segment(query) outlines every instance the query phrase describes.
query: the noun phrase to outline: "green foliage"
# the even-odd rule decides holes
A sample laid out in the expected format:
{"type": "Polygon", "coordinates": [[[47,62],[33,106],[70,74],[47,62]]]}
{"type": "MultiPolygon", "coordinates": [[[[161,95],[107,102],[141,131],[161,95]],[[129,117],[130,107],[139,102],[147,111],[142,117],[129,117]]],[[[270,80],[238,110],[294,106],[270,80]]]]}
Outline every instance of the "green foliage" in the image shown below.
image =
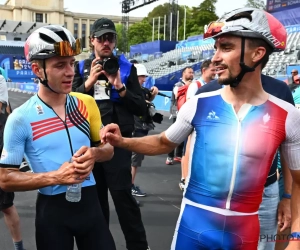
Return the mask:
{"type": "Polygon", "coordinates": [[[264,9],[264,10],[266,9],[266,5],[264,0],[247,0],[247,2],[245,6],[246,7],[251,7],[260,9],[264,9]]]}
{"type": "Polygon", "coordinates": [[[146,21],[142,21],[129,26],[128,33],[127,32],[128,36],[129,46],[141,43],[144,43],[152,40],[152,26],[146,21]]]}
{"type": "Polygon", "coordinates": [[[116,25],[117,38],[117,42],[116,47],[121,51],[126,51],[126,48],[124,46],[124,36],[122,34],[123,25],[121,24],[116,24],[115,27],[116,25]]]}
{"type": "MultiPolygon", "coordinates": [[[[178,39],[180,40],[184,39],[184,14],[186,9],[186,33],[185,37],[186,39],[190,36],[203,34],[204,26],[209,23],[218,19],[215,7],[217,0],[204,0],[198,5],[200,6],[190,8],[190,7],[181,5],[175,6],[175,10],[177,8],[179,12],[179,20],[178,39]]],[[[169,3],[165,3],[156,7],[144,18],[142,22],[134,24],[129,27],[128,36],[129,45],[152,41],[153,19],[154,17],[154,40],[158,40],[158,17],[160,17],[159,39],[163,39],[164,35],[164,18],[166,15],[166,40],[169,40],[169,14],[172,7],[169,3]]]]}

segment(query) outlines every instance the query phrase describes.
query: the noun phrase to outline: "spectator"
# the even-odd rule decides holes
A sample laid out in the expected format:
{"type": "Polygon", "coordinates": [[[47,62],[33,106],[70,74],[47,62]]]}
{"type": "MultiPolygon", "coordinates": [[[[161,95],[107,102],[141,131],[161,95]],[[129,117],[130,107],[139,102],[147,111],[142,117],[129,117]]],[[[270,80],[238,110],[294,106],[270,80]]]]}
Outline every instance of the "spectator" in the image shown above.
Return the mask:
{"type": "MultiPolygon", "coordinates": [[[[122,131],[122,135],[126,137],[131,137],[134,130],[134,115],[141,116],[147,113],[147,107],[143,93],[139,83],[135,67],[122,55],[115,58],[112,52],[116,44],[117,35],[115,25],[110,19],[102,18],[95,21],[91,29],[90,39],[92,52],[91,58],[79,62],[75,68],[75,75],[73,83],[73,91],[84,93],[94,97],[101,113],[101,118],[104,125],[108,124],[112,122],[118,124],[122,131]],[[114,74],[108,74],[103,68],[103,61],[110,57],[118,63],[117,68],[121,69],[114,74]],[[82,71],[80,70],[82,62],[82,71]]],[[[109,213],[108,188],[113,200],[121,227],[126,241],[126,245],[129,250],[144,250],[148,249],[146,234],[142,220],[140,210],[136,201],[132,195],[131,152],[120,148],[115,148],[112,160],[102,163],[97,163],[93,171],[97,185],[98,197],[106,219],[109,224],[109,213]]]]}

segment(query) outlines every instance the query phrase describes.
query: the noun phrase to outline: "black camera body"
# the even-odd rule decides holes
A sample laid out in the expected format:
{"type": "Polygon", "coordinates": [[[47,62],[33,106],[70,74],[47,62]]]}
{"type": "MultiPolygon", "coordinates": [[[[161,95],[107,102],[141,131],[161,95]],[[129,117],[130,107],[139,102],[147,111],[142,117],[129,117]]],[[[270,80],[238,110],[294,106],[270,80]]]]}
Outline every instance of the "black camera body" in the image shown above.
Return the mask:
{"type": "Polygon", "coordinates": [[[96,63],[102,65],[103,70],[108,74],[111,75],[113,75],[117,73],[119,69],[119,63],[117,58],[107,58],[103,59],[103,61],[99,61],[96,63]]]}

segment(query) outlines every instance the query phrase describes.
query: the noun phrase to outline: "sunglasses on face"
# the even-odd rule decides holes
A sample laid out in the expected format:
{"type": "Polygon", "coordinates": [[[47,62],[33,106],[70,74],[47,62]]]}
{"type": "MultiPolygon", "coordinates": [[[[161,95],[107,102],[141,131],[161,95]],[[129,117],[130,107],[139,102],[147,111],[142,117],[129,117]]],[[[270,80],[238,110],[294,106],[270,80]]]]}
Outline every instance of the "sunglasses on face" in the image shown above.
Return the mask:
{"type": "Polygon", "coordinates": [[[290,72],[293,74],[297,74],[297,72],[290,72]]]}
{"type": "Polygon", "coordinates": [[[81,53],[81,41],[80,39],[76,39],[75,43],[72,44],[72,45],[67,41],[63,41],[54,43],[54,51],[55,55],[60,56],[75,56],[81,53]]]}
{"type": "Polygon", "coordinates": [[[111,43],[114,43],[116,40],[116,34],[114,34],[108,33],[110,34],[105,34],[101,36],[97,37],[93,37],[97,40],[98,43],[105,43],[103,42],[107,41],[111,43]]]}
{"type": "Polygon", "coordinates": [[[209,24],[205,26],[204,31],[204,37],[205,39],[208,38],[212,37],[216,35],[222,31],[222,28],[225,24],[222,22],[213,22],[209,23],[209,24]]]}

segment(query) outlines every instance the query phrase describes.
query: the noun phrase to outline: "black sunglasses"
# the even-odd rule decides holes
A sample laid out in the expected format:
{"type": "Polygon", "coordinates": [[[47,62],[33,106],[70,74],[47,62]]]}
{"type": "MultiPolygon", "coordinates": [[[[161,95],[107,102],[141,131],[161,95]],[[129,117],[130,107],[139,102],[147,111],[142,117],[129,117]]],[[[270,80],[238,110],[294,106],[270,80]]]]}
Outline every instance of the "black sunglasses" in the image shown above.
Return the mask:
{"type": "Polygon", "coordinates": [[[106,41],[106,40],[111,43],[114,43],[116,40],[116,34],[110,33],[106,33],[108,34],[105,34],[101,36],[98,37],[94,36],[94,39],[95,37],[98,43],[102,43],[106,41]]]}

